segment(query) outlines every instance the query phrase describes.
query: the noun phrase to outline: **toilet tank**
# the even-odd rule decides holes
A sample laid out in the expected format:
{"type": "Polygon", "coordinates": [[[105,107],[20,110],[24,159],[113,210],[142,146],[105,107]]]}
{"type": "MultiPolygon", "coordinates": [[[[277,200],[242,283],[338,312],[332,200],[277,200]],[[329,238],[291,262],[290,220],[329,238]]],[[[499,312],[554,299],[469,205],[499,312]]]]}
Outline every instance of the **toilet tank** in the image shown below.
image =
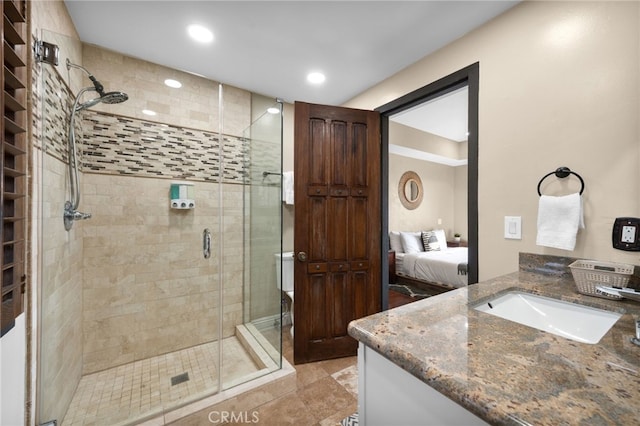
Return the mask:
{"type": "Polygon", "coordinates": [[[292,252],[275,253],[276,279],[277,287],[284,291],[294,291],[294,253],[292,252]],[[282,261],[282,269],[281,271],[280,264],[281,259],[282,261]]]}

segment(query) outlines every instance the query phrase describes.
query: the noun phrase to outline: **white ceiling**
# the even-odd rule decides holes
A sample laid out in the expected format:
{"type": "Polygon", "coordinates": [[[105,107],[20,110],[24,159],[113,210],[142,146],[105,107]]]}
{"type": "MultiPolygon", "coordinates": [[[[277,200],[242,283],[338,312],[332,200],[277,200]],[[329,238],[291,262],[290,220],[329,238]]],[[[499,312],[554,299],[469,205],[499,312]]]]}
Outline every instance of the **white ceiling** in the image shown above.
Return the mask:
{"type": "Polygon", "coordinates": [[[210,79],[289,102],[300,101],[333,105],[340,105],[367,89],[420,59],[460,37],[513,6],[517,1],[206,1],[118,1],[66,0],[65,2],[82,41],[165,66],[201,75],[210,79]],[[204,25],[213,31],[215,39],[208,45],[197,44],[187,37],[186,26],[193,23],[204,25]],[[312,71],[321,71],[326,74],[326,82],[319,86],[312,86],[306,82],[306,74],[312,71]]]}
{"type": "Polygon", "coordinates": [[[458,142],[467,141],[468,123],[468,86],[461,88],[427,102],[421,104],[392,116],[390,120],[419,130],[437,135],[458,142]]]}

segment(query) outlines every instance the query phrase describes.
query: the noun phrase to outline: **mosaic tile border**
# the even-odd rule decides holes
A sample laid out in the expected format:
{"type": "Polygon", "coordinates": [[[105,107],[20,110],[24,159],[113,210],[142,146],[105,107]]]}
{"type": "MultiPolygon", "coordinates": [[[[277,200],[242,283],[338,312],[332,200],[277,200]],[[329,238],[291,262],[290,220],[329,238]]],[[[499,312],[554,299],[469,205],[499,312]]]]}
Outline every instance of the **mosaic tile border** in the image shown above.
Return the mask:
{"type": "MultiPolygon", "coordinates": [[[[83,172],[165,178],[200,181],[219,182],[221,174],[223,183],[244,183],[248,176],[249,141],[245,138],[223,134],[222,158],[219,151],[219,135],[213,132],[142,120],[118,115],[86,110],[77,114],[76,135],[80,168],[83,172]]],[[[60,74],[41,66],[34,67],[33,80],[35,84],[42,81],[43,98],[39,97],[40,90],[35,90],[34,99],[36,105],[42,105],[42,111],[34,115],[34,127],[40,129],[33,140],[36,147],[45,149],[46,153],[63,162],[67,162],[68,119],[73,103],[73,94],[60,74]],[[44,118],[44,129],[39,125],[44,118]]]]}
{"type": "Polygon", "coordinates": [[[222,179],[224,183],[244,183],[246,176],[246,158],[248,154],[248,140],[241,138],[223,134],[222,162],[219,153],[219,135],[211,132],[145,121],[99,112],[85,111],[83,115],[82,168],[84,172],[103,173],[149,177],[162,177],[200,181],[218,182],[221,174],[220,168],[222,164],[222,179]]]}

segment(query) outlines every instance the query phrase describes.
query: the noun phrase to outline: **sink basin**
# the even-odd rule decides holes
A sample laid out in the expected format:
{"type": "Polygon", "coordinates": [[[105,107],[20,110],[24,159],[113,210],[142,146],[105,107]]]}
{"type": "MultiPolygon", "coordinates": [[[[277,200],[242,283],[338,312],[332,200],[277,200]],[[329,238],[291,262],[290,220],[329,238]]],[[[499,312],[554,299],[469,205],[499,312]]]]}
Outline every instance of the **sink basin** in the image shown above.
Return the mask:
{"type": "Polygon", "coordinates": [[[511,291],[474,307],[477,310],[531,327],[576,341],[584,343],[597,344],[600,340],[622,315],[617,313],[518,291],[511,291]]]}

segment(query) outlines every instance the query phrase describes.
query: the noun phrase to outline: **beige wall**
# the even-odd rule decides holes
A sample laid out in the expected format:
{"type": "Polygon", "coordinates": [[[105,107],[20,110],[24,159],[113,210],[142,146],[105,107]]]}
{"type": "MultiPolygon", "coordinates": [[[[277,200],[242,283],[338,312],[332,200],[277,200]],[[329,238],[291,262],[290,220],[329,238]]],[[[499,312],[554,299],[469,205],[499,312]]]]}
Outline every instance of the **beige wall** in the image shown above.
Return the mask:
{"type": "MultiPolygon", "coordinates": [[[[638,264],[640,257],[637,253],[619,251],[611,248],[611,229],[615,216],[640,216],[640,152],[639,127],[640,2],[524,2],[487,24],[349,101],[346,106],[372,109],[475,62],[480,63],[479,124],[479,244],[480,279],[486,279],[517,270],[519,251],[626,262],[638,264]],[[568,251],[540,247],[535,245],[538,198],[536,187],[541,177],[560,166],[566,166],[579,173],[585,180],[584,204],[586,229],[579,232],[575,251],[568,251]],[[504,240],[503,220],[507,216],[522,216],[523,240],[504,240]]],[[[575,180],[551,183],[544,191],[549,195],[558,195],[576,191],[575,180]]]]}
{"type": "Polygon", "coordinates": [[[455,169],[449,166],[424,161],[392,154],[389,154],[389,231],[422,231],[434,229],[445,229],[448,238],[453,238],[453,233],[457,232],[454,222],[454,185],[455,169]],[[412,210],[407,209],[400,203],[398,184],[402,175],[407,171],[412,171],[418,174],[421,180],[424,193],[423,200],[417,208],[412,210]],[[438,219],[441,219],[442,224],[438,225],[438,219]]]}
{"type": "MultiPolygon", "coordinates": [[[[390,231],[417,231],[435,229],[445,229],[448,238],[453,239],[454,233],[459,233],[467,237],[467,215],[466,202],[461,205],[460,200],[466,200],[467,189],[466,174],[467,166],[454,167],[398,155],[389,154],[388,214],[390,231]],[[400,201],[398,183],[405,171],[415,171],[422,180],[424,197],[420,205],[415,210],[407,210],[400,201]]],[[[454,159],[466,159],[466,142],[460,143],[390,121],[389,128],[389,143],[422,151],[454,159]]]]}

